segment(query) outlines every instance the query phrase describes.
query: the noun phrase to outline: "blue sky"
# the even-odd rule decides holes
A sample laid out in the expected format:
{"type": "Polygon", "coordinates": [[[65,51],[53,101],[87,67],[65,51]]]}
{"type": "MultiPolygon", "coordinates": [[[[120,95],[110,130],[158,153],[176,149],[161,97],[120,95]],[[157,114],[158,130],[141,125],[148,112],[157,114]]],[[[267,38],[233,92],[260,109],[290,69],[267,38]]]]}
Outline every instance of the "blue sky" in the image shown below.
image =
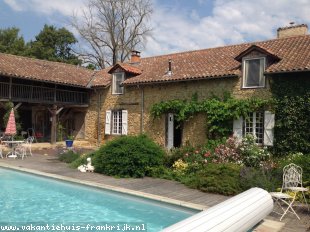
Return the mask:
{"type": "MultiPolygon", "coordinates": [[[[153,30],[152,36],[148,38],[145,50],[141,52],[143,56],[157,55],[188,50],[200,49],[231,44],[269,39],[275,38],[277,28],[283,26],[288,26],[291,21],[298,23],[307,23],[310,27],[310,1],[308,0],[266,0],[211,0],[153,0],[154,12],[151,19],[153,30]]],[[[79,12],[82,8],[85,0],[0,0],[0,28],[5,28],[15,26],[19,28],[26,41],[32,40],[37,33],[42,29],[44,24],[50,24],[60,27],[64,26],[70,29],[68,24],[70,17],[74,11],[79,12]]]]}

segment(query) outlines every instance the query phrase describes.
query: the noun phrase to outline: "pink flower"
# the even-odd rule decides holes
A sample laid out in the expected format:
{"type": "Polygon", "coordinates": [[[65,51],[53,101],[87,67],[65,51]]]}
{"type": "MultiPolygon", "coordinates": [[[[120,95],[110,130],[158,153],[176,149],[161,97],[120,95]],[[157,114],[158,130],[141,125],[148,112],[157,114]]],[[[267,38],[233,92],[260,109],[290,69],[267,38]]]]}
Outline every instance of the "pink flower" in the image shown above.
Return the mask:
{"type": "Polygon", "coordinates": [[[208,152],[204,154],[204,157],[208,157],[212,154],[209,152],[208,152]]]}
{"type": "Polygon", "coordinates": [[[194,152],[197,154],[200,152],[197,150],[194,152]]]}

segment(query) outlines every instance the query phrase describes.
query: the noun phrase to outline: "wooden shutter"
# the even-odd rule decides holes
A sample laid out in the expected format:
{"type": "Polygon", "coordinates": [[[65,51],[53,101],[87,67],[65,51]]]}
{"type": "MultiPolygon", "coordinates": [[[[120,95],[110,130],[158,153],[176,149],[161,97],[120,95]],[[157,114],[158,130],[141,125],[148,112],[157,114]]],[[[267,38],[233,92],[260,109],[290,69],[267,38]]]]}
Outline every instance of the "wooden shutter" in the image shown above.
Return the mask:
{"type": "Polygon", "coordinates": [[[167,126],[167,148],[169,149],[173,148],[174,144],[174,115],[172,113],[168,113],[167,121],[168,119],[167,126]]]}
{"type": "Polygon", "coordinates": [[[233,123],[233,132],[234,136],[236,136],[239,141],[241,141],[243,136],[243,117],[239,117],[239,118],[234,120],[233,123]]]}
{"type": "Polygon", "coordinates": [[[122,133],[123,135],[127,135],[128,131],[128,111],[126,110],[122,110],[122,133]]]}
{"type": "Polygon", "coordinates": [[[111,114],[112,114],[111,110],[107,110],[109,111],[106,111],[105,124],[105,134],[110,135],[111,133],[111,114]]]}
{"type": "Polygon", "coordinates": [[[275,114],[274,114],[269,111],[265,111],[264,116],[264,145],[267,146],[273,146],[274,133],[273,129],[274,131],[275,118],[275,114]]]}

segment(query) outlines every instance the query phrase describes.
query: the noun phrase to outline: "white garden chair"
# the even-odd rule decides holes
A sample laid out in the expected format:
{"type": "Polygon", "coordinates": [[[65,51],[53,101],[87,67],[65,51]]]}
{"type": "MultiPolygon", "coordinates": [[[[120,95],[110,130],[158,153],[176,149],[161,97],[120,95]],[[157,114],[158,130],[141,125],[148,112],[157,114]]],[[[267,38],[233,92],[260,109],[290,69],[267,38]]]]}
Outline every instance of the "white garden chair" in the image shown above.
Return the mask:
{"type": "Polygon", "coordinates": [[[283,213],[281,213],[275,212],[281,215],[280,222],[284,216],[289,212],[295,214],[298,219],[300,219],[298,215],[294,209],[293,210],[293,205],[296,199],[297,193],[300,192],[302,193],[304,199],[309,211],[309,207],[308,205],[305,197],[304,192],[308,191],[308,189],[303,187],[302,184],[302,168],[292,163],[288,165],[286,165],[283,169],[283,180],[282,187],[280,192],[272,192],[270,193],[273,198],[283,211],[283,213]],[[283,191],[290,191],[294,193],[291,195],[283,191]],[[282,205],[284,204],[286,208],[285,209],[282,205]]]}
{"type": "Polygon", "coordinates": [[[18,155],[16,156],[21,158],[24,159],[24,158],[26,155],[26,148],[22,145],[24,144],[18,144],[15,149],[15,154],[18,155]]]}
{"type": "Polygon", "coordinates": [[[0,158],[4,159],[3,158],[3,151],[1,143],[0,145],[0,158]]]}
{"type": "Polygon", "coordinates": [[[25,144],[24,142],[23,147],[25,148],[26,156],[27,154],[27,150],[29,153],[31,157],[32,155],[32,149],[31,151],[33,140],[34,142],[34,138],[33,136],[29,136],[25,141],[25,144]]]}

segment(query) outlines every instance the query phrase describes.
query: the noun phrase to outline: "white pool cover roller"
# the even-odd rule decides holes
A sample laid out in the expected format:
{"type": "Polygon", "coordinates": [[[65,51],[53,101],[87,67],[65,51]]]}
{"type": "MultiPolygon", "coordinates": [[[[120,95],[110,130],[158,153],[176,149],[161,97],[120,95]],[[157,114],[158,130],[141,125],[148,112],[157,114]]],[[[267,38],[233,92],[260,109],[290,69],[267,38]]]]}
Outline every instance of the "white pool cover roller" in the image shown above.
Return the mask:
{"type": "Polygon", "coordinates": [[[187,232],[191,231],[200,232],[237,232],[248,231],[273,211],[273,201],[271,195],[265,190],[258,188],[252,188],[227,200],[221,203],[199,213],[173,225],[164,229],[163,232],[187,232]]]}

